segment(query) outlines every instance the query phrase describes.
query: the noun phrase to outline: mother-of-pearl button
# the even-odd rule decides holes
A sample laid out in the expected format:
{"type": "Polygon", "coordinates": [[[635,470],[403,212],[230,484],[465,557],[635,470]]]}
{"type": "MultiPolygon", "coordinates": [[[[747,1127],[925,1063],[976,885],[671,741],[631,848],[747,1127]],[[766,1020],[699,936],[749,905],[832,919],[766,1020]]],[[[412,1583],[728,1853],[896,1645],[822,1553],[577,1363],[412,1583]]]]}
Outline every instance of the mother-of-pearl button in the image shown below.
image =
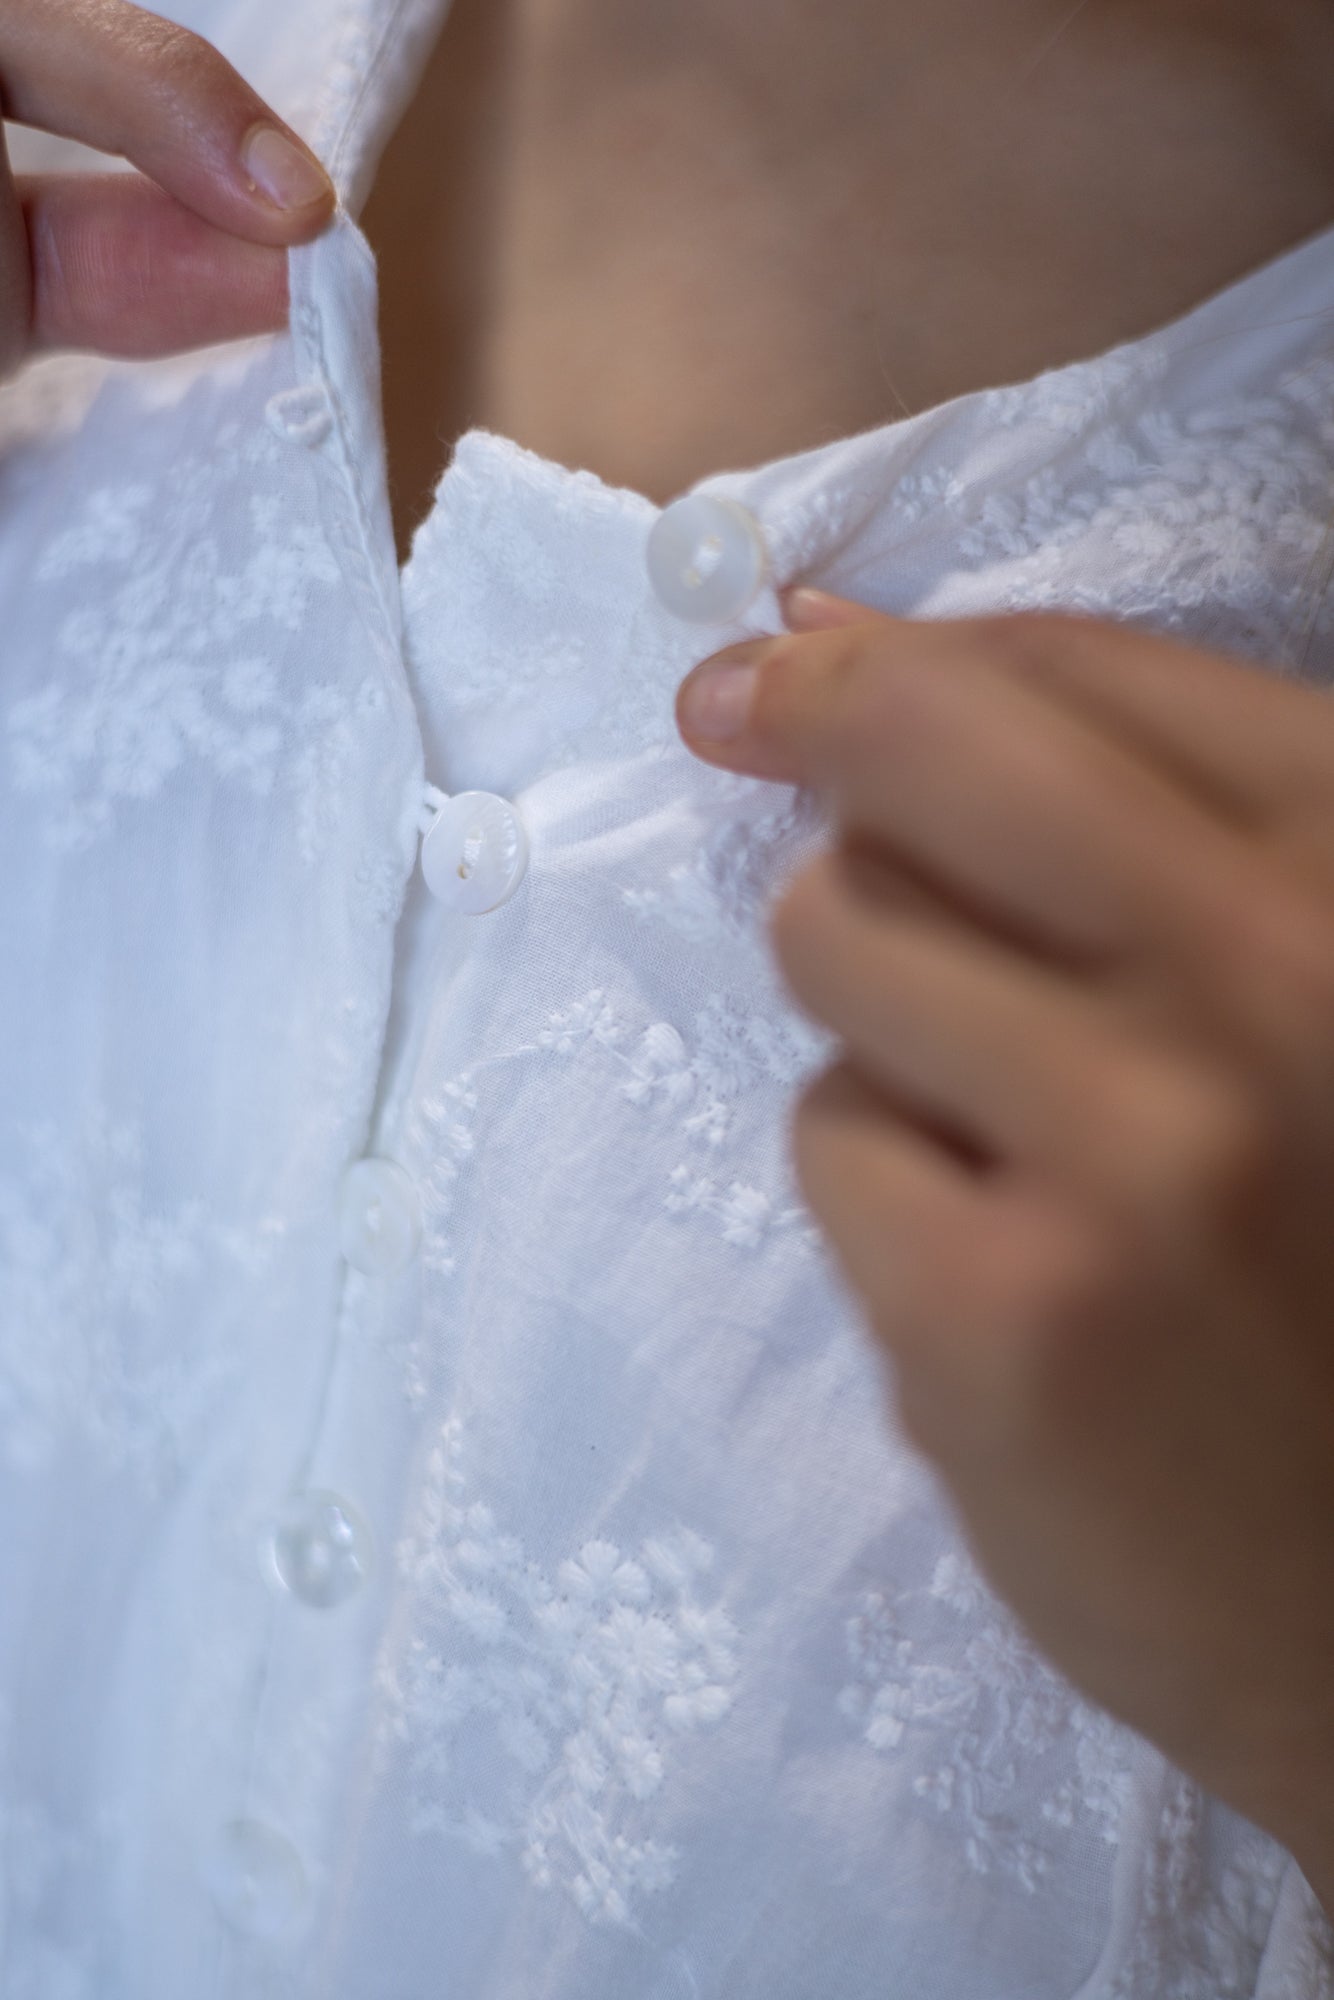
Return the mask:
{"type": "Polygon", "coordinates": [[[368,1579],[373,1562],[370,1530],[356,1509],[338,1494],[318,1489],[292,1495],[275,1523],[265,1549],[266,1566],[290,1595],[317,1610],[333,1609],[357,1593],[368,1579]]]}
{"type": "Polygon", "coordinates": [[[204,1861],[204,1877],[219,1913],[227,1923],[242,1934],[258,1938],[276,1938],[292,1928],[303,1913],[309,1895],[306,1874],[300,1858],[292,1844],[272,1827],[256,1819],[238,1818],[220,1828],[204,1861]]]}
{"type": "Polygon", "coordinates": [[[342,1254],[353,1268],[369,1276],[385,1276],[402,1268],[414,1254],[420,1237],[421,1217],[416,1189],[406,1172],[392,1160],[367,1158],[355,1162],[344,1175],[339,1202],[339,1237],[342,1254]]]}
{"type": "Polygon", "coordinates": [[[646,555],[649,578],[657,598],[666,610],[685,621],[701,623],[729,623],[743,616],[763,587],[768,565],[763,533],[753,515],[738,502],[696,493],[675,501],[660,514],[649,534],[646,555]]]}
{"type": "Polygon", "coordinates": [[[467,914],[483,914],[497,909],[514,895],[525,875],[529,851],[526,830],[514,806],[492,793],[464,792],[444,801],[422,842],[421,869],[431,893],[448,908],[467,914]]]}

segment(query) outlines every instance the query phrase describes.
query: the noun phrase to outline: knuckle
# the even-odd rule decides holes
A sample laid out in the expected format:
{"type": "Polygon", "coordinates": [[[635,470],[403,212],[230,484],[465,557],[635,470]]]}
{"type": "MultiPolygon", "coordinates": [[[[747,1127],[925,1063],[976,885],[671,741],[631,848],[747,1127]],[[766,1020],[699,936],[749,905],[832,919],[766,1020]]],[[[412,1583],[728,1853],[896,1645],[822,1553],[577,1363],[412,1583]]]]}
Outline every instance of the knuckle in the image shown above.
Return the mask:
{"type": "Polygon", "coordinates": [[[785,711],[793,695],[794,680],[799,684],[806,671],[803,665],[803,641],[799,635],[781,635],[756,647],[762,663],[755,691],[752,718],[755,724],[778,719],[785,711]]]}
{"type": "Polygon", "coordinates": [[[917,1343],[900,1375],[902,1416],[916,1442],[938,1460],[953,1455],[1000,1465],[1073,1423],[1099,1357],[1115,1353],[1117,1343],[1106,1336],[1124,1321],[1130,1267],[1111,1228],[1030,1195],[1003,1204],[966,1254],[931,1272],[918,1298],[930,1328],[947,1336],[917,1343]]]}
{"type": "Polygon", "coordinates": [[[881,637],[880,628],[873,624],[859,624],[834,629],[819,636],[818,643],[821,662],[825,675],[835,691],[848,700],[864,697],[866,690],[883,676],[883,658],[876,646],[881,637]]]}
{"type": "Polygon", "coordinates": [[[1051,1440],[1068,1440],[1087,1433],[1118,1397],[1120,1381],[1131,1367],[1138,1257],[1130,1236],[1106,1220],[1068,1218],[1029,1239],[995,1287],[993,1337],[1002,1356],[991,1401],[994,1433],[1011,1450],[1032,1450],[1051,1440]]]}
{"type": "MultiPolygon", "coordinates": [[[[1123,1097],[1125,1136],[1141,1167],[1131,1181],[1151,1203],[1162,1203],[1164,1219],[1174,1226],[1184,1223],[1219,1232],[1252,1221],[1270,1206],[1278,1179],[1279,1153],[1277,1121],[1259,1093],[1234,1080],[1192,1073],[1183,1067],[1144,1076],[1123,1097]]],[[[1128,1177],[1135,1161],[1125,1163],[1128,1177]]]]}
{"type": "Polygon", "coordinates": [[[205,91],[214,95],[239,82],[223,57],[201,35],[151,13],[127,21],[124,31],[125,56],[157,96],[170,102],[183,100],[194,104],[205,91]]]}
{"type": "Polygon", "coordinates": [[[1128,1266],[1115,1231],[1104,1224],[1096,1226],[1068,1215],[1043,1212],[1017,1219],[1002,1233],[991,1259],[987,1282],[995,1321],[1013,1352],[1041,1357],[1053,1344],[1083,1337],[1115,1312],[1123,1296],[1128,1266]]]}
{"type": "Polygon", "coordinates": [[[840,752],[860,746],[892,700],[896,675],[892,672],[879,627],[857,625],[780,641],[772,658],[779,668],[774,688],[775,697],[807,705],[814,691],[820,706],[820,728],[840,752]]]}
{"type": "Polygon", "coordinates": [[[764,743],[783,745],[807,736],[810,705],[811,663],[799,636],[782,636],[768,643],[763,653],[747,719],[747,734],[764,743]]]}
{"type": "Polygon", "coordinates": [[[1178,1175],[1188,1212],[1225,1227],[1250,1220],[1269,1209],[1278,1179],[1279,1154],[1277,1124],[1257,1099],[1241,1089],[1202,1092],[1179,1130],[1178,1175]]]}
{"type": "Polygon", "coordinates": [[[1261,897],[1250,897],[1246,910],[1236,912],[1242,962],[1262,969],[1270,990],[1282,998],[1286,1030],[1295,1040],[1298,1055],[1319,1054],[1334,1060],[1334,916],[1327,902],[1287,882],[1261,897]]]}

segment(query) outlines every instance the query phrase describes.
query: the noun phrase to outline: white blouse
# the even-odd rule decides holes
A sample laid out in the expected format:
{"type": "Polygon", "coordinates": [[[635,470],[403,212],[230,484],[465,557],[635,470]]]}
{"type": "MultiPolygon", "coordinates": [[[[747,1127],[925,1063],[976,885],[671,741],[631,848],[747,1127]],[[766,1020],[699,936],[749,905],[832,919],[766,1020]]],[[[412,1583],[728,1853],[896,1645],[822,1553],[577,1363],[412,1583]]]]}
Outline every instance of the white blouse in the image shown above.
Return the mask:
{"type": "MultiPolygon", "coordinates": [[[[792,1092],[824,1052],[776,987],[761,920],[775,883],[819,835],[800,796],[703,769],[676,740],[671,696],[689,665],[733,636],[777,626],[774,585],[800,577],[901,613],[1060,605],[1132,619],[1321,676],[1334,670],[1334,628],[1316,603],[1334,508],[1334,233],[1295,251],[1149,340],[763,469],[705,480],[704,540],[672,542],[651,504],[479,433],[464,440],[400,574],[385,501],[371,255],[347,216],[294,262],[291,335],[152,367],[49,360],[0,393],[0,1990],[8,2000],[1209,2000],[1314,2000],[1334,1994],[1331,1935],[1290,1858],[1051,1672],[977,1575],[935,1476],[896,1432],[881,1366],[794,1193],[784,1139],[792,1092]]],[[[437,0],[197,0],[167,9],[210,35],[321,150],[354,209],[439,19],[437,0]]]]}

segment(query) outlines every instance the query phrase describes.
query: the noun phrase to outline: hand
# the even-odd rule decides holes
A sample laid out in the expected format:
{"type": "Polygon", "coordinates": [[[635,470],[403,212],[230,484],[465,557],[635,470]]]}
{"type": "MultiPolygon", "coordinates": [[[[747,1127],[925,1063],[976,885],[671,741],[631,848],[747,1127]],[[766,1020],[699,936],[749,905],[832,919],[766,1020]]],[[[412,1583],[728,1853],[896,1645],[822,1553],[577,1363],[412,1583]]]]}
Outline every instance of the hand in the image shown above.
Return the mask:
{"type": "Polygon", "coordinates": [[[0,380],[31,354],[57,348],[88,348],[117,356],[147,356],[280,328],[287,311],[285,248],[316,235],[333,214],[334,191],[318,162],[207,42],[122,0],[0,0],[0,97],[5,117],[127,157],[148,176],[11,177],[0,129],[0,380]]]}
{"type": "Polygon", "coordinates": [[[913,625],[801,590],[787,600],[794,635],[730,648],[686,680],[678,706],[683,735],[700,756],[733,770],[815,786],[828,795],[838,838],[789,888],[774,918],[777,952],[796,997],[842,1039],[843,1058],[802,1101],[796,1151],[805,1190],[889,1354],[901,1420],[948,1481],[981,1564],[1059,1667],[1219,1796],[1287,1844],[1334,1915],[1334,709],[1330,695],[1132,631],[1059,616],[913,625]]]}

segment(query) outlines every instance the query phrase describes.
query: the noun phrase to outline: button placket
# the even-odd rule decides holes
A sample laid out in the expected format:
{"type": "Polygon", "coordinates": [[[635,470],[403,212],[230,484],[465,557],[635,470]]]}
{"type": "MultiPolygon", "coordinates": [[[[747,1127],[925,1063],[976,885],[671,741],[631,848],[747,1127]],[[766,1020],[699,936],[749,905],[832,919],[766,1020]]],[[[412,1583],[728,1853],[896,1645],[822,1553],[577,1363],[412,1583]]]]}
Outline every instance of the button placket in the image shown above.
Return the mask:
{"type": "MultiPolygon", "coordinates": [[[[347,1775],[340,1767],[338,1728],[364,1701],[381,1559],[367,1522],[391,1520],[373,1421],[357,1398],[356,1425],[330,1430],[327,1409],[341,1379],[365,1360],[365,1349],[342,1337],[345,1321],[390,1300],[394,1275],[410,1263],[420,1240],[420,1206],[413,1180],[392,1160],[355,1161],[333,1190],[327,1217],[346,1259],[341,1303],[316,1352],[324,1367],[293,1367],[281,1376],[302,1398],[263,1411],[264,1434],[250,1461],[261,1490],[246,1496],[244,1528],[234,1542],[254,1598],[279,1597],[264,1608],[249,1699],[249,1742],[189,1843],[191,1869],[227,1926],[247,1940],[282,1948],[310,1924],[324,1891],[326,1833],[347,1775]],[[365,1513],[335,1488],[365,1494],[365,1513]]],[[[374,349],[376,299],[372,264],[351,222],[342,215],[317,243],[291,263],[295,383],[268,399],[263,422],[285,450],[304,455],[316,486],[323,541],[374,649],[367,684],[405,711],[410,699],[401,642],[399,583],[385,492],[361,476],[380,464],[379,399],[369,390],[362,359],[374,349]]],[[[403,780],[415,763],[405,738],[401,738],[403,780]]]]}

